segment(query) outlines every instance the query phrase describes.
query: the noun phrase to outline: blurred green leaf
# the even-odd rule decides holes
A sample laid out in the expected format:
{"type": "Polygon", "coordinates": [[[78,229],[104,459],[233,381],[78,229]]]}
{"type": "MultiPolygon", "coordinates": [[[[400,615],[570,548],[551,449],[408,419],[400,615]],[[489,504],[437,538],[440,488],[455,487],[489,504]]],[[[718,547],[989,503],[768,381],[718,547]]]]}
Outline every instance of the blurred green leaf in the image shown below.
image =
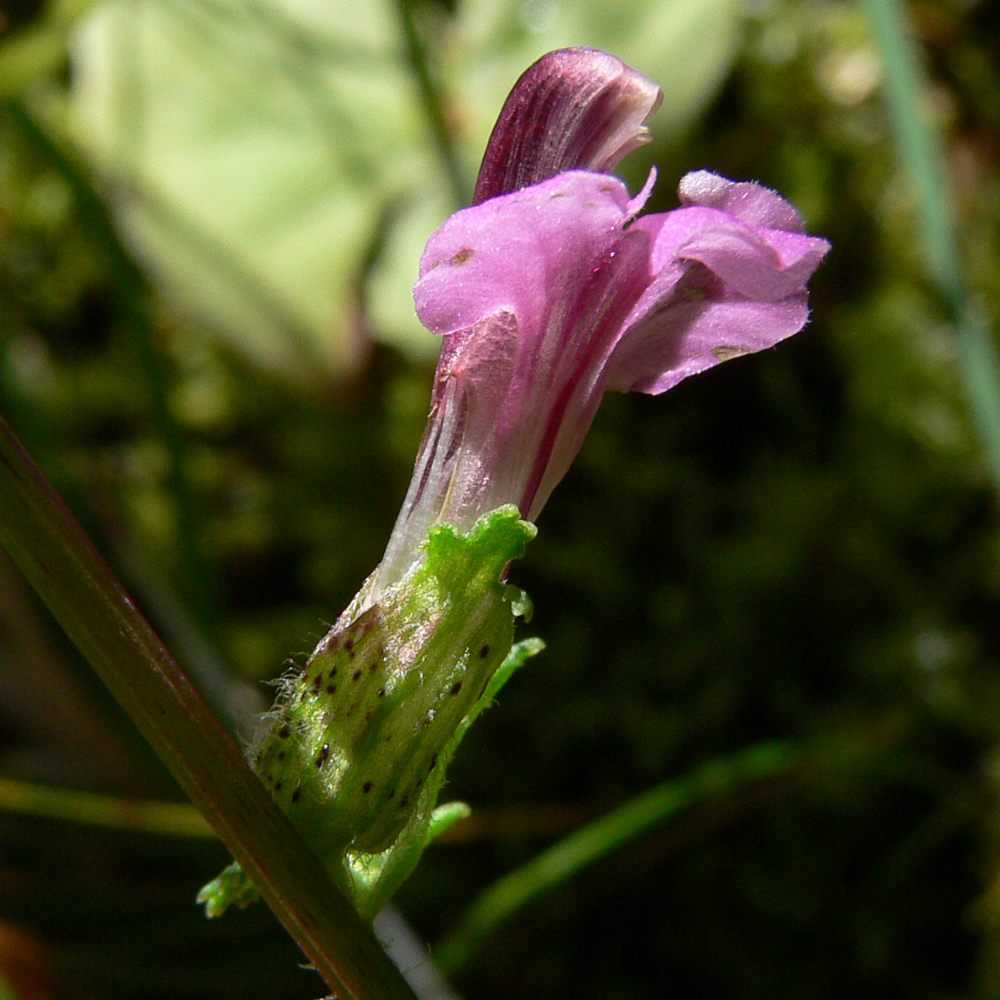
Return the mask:
{"type": "Polygon", "coordinates": [[[421,141],[422,124],[397,51],[393,22],[385,8],[375,3],[360,19],[352,3],[319,4],[297,9],[227,0],[151,2],[105,4],[89,18],[75,37],[70,115],[75,136],[105,176],[120,223],[137,253],[186,304],[263,368],[302,378],[355,367],[365,352],[364,336],[355,315],[362,260],[375,235],[375,222],[386,203],[432,170],[431,158],[421,141]]]}
{"type": "MultiPolygon", "coordinates": [[[[106,3],[88,19],[74,39],[70,116],[75,138],[100,169],[129,243],[179,299],[261,367],[306,380],[354,368],[364,356],[370,333],[428,357],[438,345],[415,321],[410,293],[424,241],[455,205],[424,114],[391,2],[366,4],[364,18],[348,0],[326,3],[142,0],[106,3]],[[372,248],[374,271],[366,288],[372,248]]],[[[577,43],[609,48],[663,84],[667,96],[655,127],[667,134],[688,126],[721,82],[735,54],[741,16],[735,0],[634,0],[611,15],[598,3],[508,3],[466,3],[450,34],[444,119],[455,121],[465,170],[471,178],[506,92],[528,64],[548,49],[577,43]]]]}
{"type": "MultiPolygon", "coordinates": [[[[40,82],[46,83],[63,70],[67,57],[67,38],[75,22],[100,0],[50,0],[45,9],[43,17],[0,42],[0,101],[18,97],[40,82]]],[[[6,23],[0,23],[0,32],[6,27],[6,23]]]]}

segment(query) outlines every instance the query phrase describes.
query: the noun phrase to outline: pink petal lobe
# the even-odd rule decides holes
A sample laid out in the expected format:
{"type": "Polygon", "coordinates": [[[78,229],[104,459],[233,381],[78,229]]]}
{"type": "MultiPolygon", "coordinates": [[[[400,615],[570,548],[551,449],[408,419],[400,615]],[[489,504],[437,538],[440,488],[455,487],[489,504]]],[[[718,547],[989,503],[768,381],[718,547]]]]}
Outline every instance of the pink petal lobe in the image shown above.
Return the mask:
{"type": "Polygon", "coordinates": [[[624,224],[629,196],[624,184],[614,177],[572,171],[525,190],[490,200],[454,214],[430,239],[420,264],[420,276],[413,293],[419,319],[433,332],[446,335],[469,328],[486,317],[504,309],[516,315],[522,329],[538,325],[577,268],[585,267],[595,254],[595,245],[613,239],[624,224]]]}
{"type": "Polygon", "coordinates": [[[630,330],[619,345],[608,371],[607,389],[659,394],[673,387],[686,378],[728,360],[771,347],[802,329],[808,319],[807,293],[803,291],[778,302],[748,302],[741,299],[710,302],[693,300],[674,304],[630,330]]]}
{"type": "Polygon", "coordinates": [[[749,220],[801,227],[799,215],[775,193],[753,184],[734,184],[707,172],[688,175],[682,183],[682,198],[691,206],[637,220],[631,227],[646,230],[653,242],[650,264],[653,279],[628,318],[606,373],[606,388],[660,393],[683,379],[731,358],[770,347],[801,329],[809,319],[805,284],[829,249],[828,241],[769,225],[751,224],[749,220]]]}
{"type": "Polygon", "coordinates": [[[752,226],[780,229],[790,232],[805,233],[805,224],[797,210],[776,192],[754,182],[734,182],[708,171],[703,170],[689,173],[682,178],[678,187],[679,200],[682,206],[700,206],[717,208],[752,226]]]}

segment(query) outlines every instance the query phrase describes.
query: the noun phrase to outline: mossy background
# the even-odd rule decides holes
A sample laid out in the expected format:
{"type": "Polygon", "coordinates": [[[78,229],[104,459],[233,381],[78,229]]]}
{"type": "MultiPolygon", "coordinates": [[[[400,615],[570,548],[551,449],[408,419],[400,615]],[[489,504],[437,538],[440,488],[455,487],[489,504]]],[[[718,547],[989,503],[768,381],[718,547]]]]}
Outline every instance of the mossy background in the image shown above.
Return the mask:
{"type": "MultiPolygon", "coordinates": [[[[463,997],[520,1000],[677,998],[994,998],[1000,995],[1000,520],[988,463],[967,405],[953,326],[929,276],[913,191],[899,167],[882,89],[884,68],[862,6],[833,0],[773,0],[749,5],[690,4],[708,14],[700,89],[674,104],[655,141],[622,170],[635,189],[653,161],[661,172],[653,209],[671,208],[677,176],[699,167],[777,187],[835,247],[811,284],[813,319],[806,331],[769,353],[728,363],[658,398],[609,396],[576,464],[541,516],[538,537],[511,578],[535,600],[530,630],[548,643],[467,735],[444,795],[470,802],[475,816],[427,856],[396,901],[427,941],[440,940],[480,890],[572,830],[652,787],[763,741],[782,740],[812,763],[708,797],[537,900],[495,931],[454,979],[463,997]]],[[[135,174],[81,137],[80,51],[73,39],[101,4],[24,5],[6,11],[0,66],[0,408],[228,724],[245,733],[288,657],[305,655],[378,561],[407,483],[426,414],[436,344],[373,300],[386,285],[412,285],[420,246],[407,198],[429,189],[441,215],[452,197],[432,132],[422,123],[391,3],[371,28],[401,71],[368,100],[372,130],[344,133],[359,158],[398,142],[424,173],[384,180],[344,248],[330,328],[298,302],[287,274],[270,289],[302,323],[292,332],[246,305],[270,275],[244,228],[200,286],[184,283],[202,259],[174,234],[137,219],[135,174]],[[378,99],[400,104],[380,119],[378,99]]],[[[215,842],[46,820],[8,807],[0,812],[0,998],[234,998],[317,996],[323,988],[264,906],[207,924],[192,897],[228,858],[215,842]]],[[[0,555],[0,774],[19,781],[145,798],[177,798],[172,783],[10,566],[0,555]]],[[[995,3],[941,0],[904,6],[928,70],[925,113],[941,135],[967,281],[994,329],[1000,281],[1000,14],[995,3]]],[[[467,178],[494,75],[507,89],[534,46],[602,44],[657,78],[612,2],[513,4],[507,26],[462,0],[413,7],[467,178]]],[[[335,31],[303,2],[284,66],[303,89],[325,85],[299,68],[336,57],[335,31]]],[[[164,1],[155,5],[241,39],[270,7],[164,1]]],[[[280,204],[261,206],[260,231],[298,232],[307,222],[280,204]]],[[[676,4],[648,2],[643,17],[676,16],[676,4]]]]}

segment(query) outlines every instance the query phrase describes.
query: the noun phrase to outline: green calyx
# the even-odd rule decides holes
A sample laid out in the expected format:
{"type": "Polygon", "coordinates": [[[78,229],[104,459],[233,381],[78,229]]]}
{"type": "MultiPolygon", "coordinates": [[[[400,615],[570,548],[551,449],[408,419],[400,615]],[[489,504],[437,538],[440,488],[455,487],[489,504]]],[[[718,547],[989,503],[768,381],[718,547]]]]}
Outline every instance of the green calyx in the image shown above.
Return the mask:
{"type": "MultiPolygon", "coordinates": [[[[320,642],[302,672],[283,680],[266,734],[251,748],[250,758],[256,772],[363,916],[373,917],[412,870],[429,841],[463,814],[464,806],[453,804],[435,809],[446,766],[466,730],[516,668],[543,647],[538,639],[512,645],[515,615],[527,615],[530,604],[522,592],[502,582],[506,566],[521,555],[537,530],[511,504],[483,515],[466,535],[445,524],[434,526],[424,546],[425,557],[410,574],[349,622],[342,619],[320,642]]],[[[229,905],[246,905],[255,893],[239,866],[232,865],[198,895],[210,916],[221,914],[229,905]]]]}

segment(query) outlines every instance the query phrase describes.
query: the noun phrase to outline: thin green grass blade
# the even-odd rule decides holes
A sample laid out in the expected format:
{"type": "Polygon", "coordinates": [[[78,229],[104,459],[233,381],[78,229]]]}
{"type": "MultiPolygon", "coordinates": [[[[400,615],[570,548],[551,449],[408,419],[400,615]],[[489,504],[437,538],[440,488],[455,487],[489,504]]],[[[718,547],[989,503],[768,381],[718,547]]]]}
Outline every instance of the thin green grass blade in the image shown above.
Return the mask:
{"type": "Polygon", "coordinates": [[[404,39],[407,58],[417,86],[421,102],[451,191],[452,197],[458,207],[464,207],[472,202],[472,186],[466,178],[452,133],[447,121],[444,96],[432,63],[431,55],[420,36],[414,17],[414,0],[396,0],[396,8],[400,26],[404,39]]]}
{"type": "Polygon", "coordinates": [[[175,837],[214,838],[214,831],[199,811],[187,802],[143,801],[42,785],[0,777],[0,810],[72,823],[175,837]]]}
{"type": "Polygon", "coordinates": [[[799,756],[783,743],[770,742],[752,747],[734,756],[709,762],[686,777],[661,784],[577,831],[494,883],[471,904],[455,927],[432,951],[436,961],[445,973],[454,973],[466,965],[478,944],[500,924],[533,899],[558,886],[599,859],[624,846],[655,825],[705,799],[723,794],[744,783],[751,783],[785,773],[799,756]]]}
{"type": "Polygon", "coordinates": [[[921,112],[922,96],[926,91],[922,68],[901,0],[864,0],[874,35],[885,64],[886,97],[893,123],[901,166],[909,177],[916,193],[920,225],[925,243],[930,274],[951,311],[958,338],[964,388],[985,449],[995,490],[1000,494],[1000,368],[996,347],[983,316],[968,296],[956,237],[955,214],[949,185],[945,181],[941,143],[921,112]]]}

